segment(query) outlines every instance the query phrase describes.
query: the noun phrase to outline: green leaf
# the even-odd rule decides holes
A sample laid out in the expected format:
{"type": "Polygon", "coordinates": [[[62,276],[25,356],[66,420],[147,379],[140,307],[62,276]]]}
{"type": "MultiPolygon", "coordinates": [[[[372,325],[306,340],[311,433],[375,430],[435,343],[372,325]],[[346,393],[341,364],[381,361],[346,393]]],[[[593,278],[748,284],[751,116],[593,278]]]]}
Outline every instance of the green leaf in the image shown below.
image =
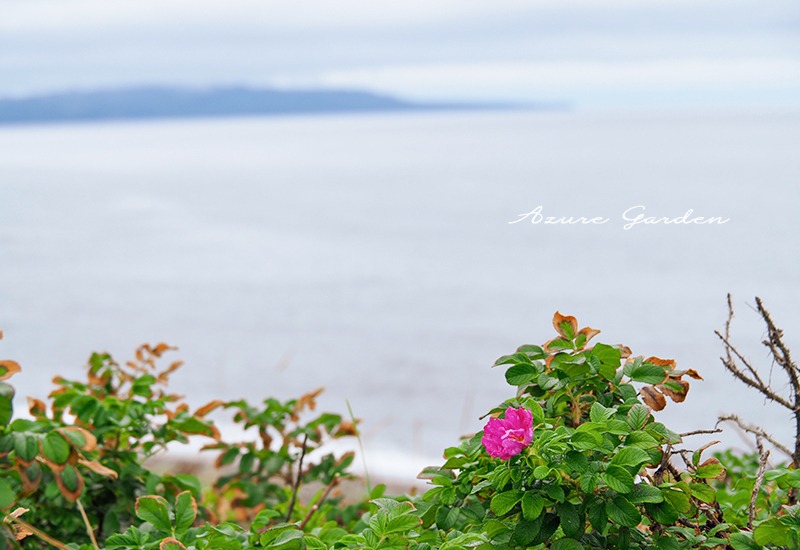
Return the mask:
{"type": "Polygon", "coordinates": [[[651,485],[641,483],[634,486],[633,490],[628,497],[629,501],[636,504],[649,503],[659,503],[664,501],[664,497],[661,491],[657,488],[651,485]]]}
{"type": "Polygon", "coordinates": [[[630,493],[634,487],[634,478],[627,470],[619,466],[611,465],[607,467],[605,472],[602,477],[608,486],[615,491],[619,493],[630,493]]]}
{"type": "Polygon", "coordinates": [[[581,432],[576,432],[572,435],[571,440],[572,445],[577,449],[584,450],[597,450],[602,446],[603,440],[602,436],[598,433],[593,431],[579,431],[581,432]]]}
{"type": "Polygon", "coordinates": [[[7,426],[13,416],[13,400],[15,393],[14,387],[4,382],[0,382],[0,426],[7,426]]]}
{"type": "Polygon", "coordinates": [[[171,532],[171,523],[168,510],[167,500],[160,496],[144,496],[137,498],[135,506],[135,513],[141,520],[149,522],[157,529],[164,532],[171,532]]]}
{"type": "Polygon", "coordinates": [[[598,343],[591,349],[591,355],[599,359],[602,364],[614,367],[615,371],[619,367],[621,359],[621,353],[619,349],[602,343],[598,343]]]}
{"type": "Polygon", "coordinates": [[[324,550],[329,547],[320,539],[313,535],[305,535],[303,538],[305,545],[308,550],[324,550]]]}
{"type": "Polygon", "coordinates": [[[538,373],[537,369],[533,365],[524,363],[514,365],[507,370],[505,374],[506,381],[513,386],[521,386],[530,383],[538,373]]]}
{"type": "Polygon", "coordinates": [[[716,499],[716,491],[710,486],[706,484],[702,483],[692,483],[691,488],[692,496],[703,502],[708,503],[714,503],[716,499]]]}
{"type": "Polygon", "coordinates": [[[576,540],[569,538],[563,538],[556,541],[550,546],[551,550],[583,550],[584,546],[576,540]]]}
{"type": "Polygon", "coordinates": [[[519,490],[513,490],[495,494],[491,501],[490,509],[497,517],[501,517],[510,511],[523,497],[523,492],[519,490]]]}
{"type": "Polygon", "coordinates": [[[648,449],[660,447],[659,443],[653,436],[646,432],[642,431],[633,431],[626,438],[626,445],[643,449],[648,449]]]}
{"type": "Polygon", "coordinates": [[[762,550],[761,546],[753,541],[750,535],[743,532],[735,533],[730,536],[730,544],[734,550],[762,550]]]}
{"type": "Polygon", "coordinates": [[[612,408],[608,408],[604,406],[598,402],[595,402],[592,406],[590,410],[590,420],[593,422],[602,422],[609,419],[614,415],[616,411],[612,408]]]}
{"type": "Polygon", "coordinates": [[[568,503],[559,503],[556,509],[558,515],[560,519],[560,525],[565,535],[569,537],[576,537],[582,535],[585,528],[584,521],[575,505],[568,503]]]}
{"type": "Polygon", "coordinates": [[[569,451],[564,458],[564,462],[574,471],[580,473],[585,473],[589,470],[588,461],[584,453],[573,451],[569,451]]]}
{"type": "Polygon", "coordinates": [[[587,516],[593,528],[597,531],[602,534],[606,531],[608,518],[605,503],[597,497],[592,496],[590,501],[588,501],[586,510],[587,512],[587,516]]]}
{"type": "Polygon", "coordinates": [[[678,512],[687,513],[690,508],[690,497],[683,491],[677,489],[663,488],[662,492],[665,498],[678,512]]]}
{"type": "Polygon", "coordinates": [[[18,498],[16,493],[11,486],[7,479],[3,478],[0,478],[0,509],[5,509],[11,506],[18,498]]]}
{"type": "Polygon", "coordinates": [[[758,525],[753,532],[754,539],[757,544],[762,545],[773,544],[779,546],[784,546],[788,544],[788,530],[787,526],[782,524],[777,518],[771,518],[758,525]]]}
{"type": "Polygon", "coordinates": [[[707,479],[715,478],[724,472],[724,467],[720,463],[712,462],[707,464],[699,466],[695,472],[695,476],[700,478],[707,479]]]}
{"type": "Polygon", "coordinates": [[[633,468],[637,470],[641,465],[649,462],[650,458],[647,452],[637,447],[622,447],[611,460],[611,465],[633,468]]]}
{"type": "Polygon", "coordinates": [[[636,527],[641,521],[641,514],[637,508],[621,495],[617,495],[613,500],[606,502],[606,511],[610,519],[615,522],[626,527],[636,527]]]}
{"type": "Polygon", "coordinates": [[[34,460],[39,451],[39,445],[38,438],[32,434],[18,432],[14,434],[15,439],[14,444],[14,449],[17,457],[24,462],[30,462],[34,460]]]}
{"type": "Polygon", "coordinates": [[[544,498],[538,494],[530,492],[525,492],[522,498],[521,505],[524,519],[529,520],[534,520],[540,516],[545,504],[544,498]]]}
{"type": "Polygon", "coordinates": [[[579,480],[579,484],[582,491],[586,493],[592,493],[596,486],[599,475],[597,474],[585,474],[580,476],[579,480]]]}
{"type": "Polygon", "coordinates": [[[646,503],[645,507],[649,515],[660,524],[669,526],[674,524],[677,520],[679,516],[679,513],[669,501],[665,500],[664,502],[655,504],[646,503]]]}
{"type": "Polygon", "coordinates": [[[69,443],[62,435],[57,432],[49,432],[41,441],[41,447],[42,453],[46,459],[56,464],[65,464],[69,458],[71,447],[69,443]]]}
{"type": "Polygon", "coordinates": [[[390,519],[384,532],[384,535],[394,533],[405,533],[421,525],[422,521],[418,516],[411,514],[406,514],[390,519]]]}
{"type": "Polygon", "coordinates": [[[543,486],[542,485],[542,489],[550,498],[559,502],[563,502],[565,499],[565,494],[564,490],[560,484],[550,483],[543,486]]]}
{"type": "Polygon", "coordinates": [[[650,417],[650,409],[644,405],[640,404],[635,404],[629,411],[627,417],[628,424],[632,430],[641,430],[647,423],[650,417]]]}
{"type": "Polygon", "coordinates": [[[635,381],[647,384],[660,384],[666,379],[666,371],[664,367],[659,366],[648,363],[644,363],[632,371],[630,375],[631,379],[635,381]]]}
{"type": "Polygon", "coordinates": [[[189,490],[179,493],[175,500],[175,527],[176,533],[181,533],[190,528],[193,524],[197,516],[197,503],[189,490]]]}

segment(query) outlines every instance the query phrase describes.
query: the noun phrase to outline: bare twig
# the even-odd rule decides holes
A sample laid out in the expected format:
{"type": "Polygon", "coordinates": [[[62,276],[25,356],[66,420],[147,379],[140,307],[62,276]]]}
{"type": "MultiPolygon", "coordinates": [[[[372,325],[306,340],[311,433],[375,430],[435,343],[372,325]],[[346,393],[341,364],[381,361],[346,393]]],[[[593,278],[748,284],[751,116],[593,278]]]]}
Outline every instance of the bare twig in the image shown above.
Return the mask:
{"type": "Polygon", "coordinates": [[[777,449],[791,458],[792,456],[792,451],[784,445],[779,442],[761,428],[757,426],[744,423],[737,415],[723,415],[718,418],[718,424],[727,421],[732,422],[744,431],[753,434],[758,438],[762,438],[770,443],[777,449]]]}
{"type": "Polygon", "coordinates": [[[303,474],[303,462],[307,449],[308,434],[304,434],[301,453],[298,464],[296,479],[293,488],[292,497],[287,511],[286,522],[290,521],[296,502],[303,474]]]}
{"type": "Polygon", "coordinates": [[[770,451],[763,448],[761,437],[757,437],[756,442],[759,453],[759,466],[757,472],[756,478],[752,492],[749,507],[748,524],[748,528],[752,529],[756,513],[756,505],[758,494],[763,483],[768,459],[770,451]]]}
{"type": "Polygon", "coordinates": [[[725,345],[727,354],[733,353],[741,362],[752,375],[752,377],[748,375],[739,368],[734,360],[728,361],[728,358],[721,358],[723,364],[730,373],[745,384],[755,389],[764,395],[768,399],[774,401],[793,412],[797,407],[774,391],[768,384],[763,381],[752,366],[735,347],[731,344],[729,340],[718,331],[714,332],[725,345]]]}
{"type": "Polygon", "coordinates": [[[337,474],[326,488],[324,492],[321,496],[319,500],[313,505],[301,523],[299,529],[303,530],[314,514],[329,495],[333,488],[337,486],[340,482],[340,478],[337,474]]]}
{"type": "Polygon", "coordinates": [[[95,549],[99,550],[99,546],[96,539],[94,532],[88,517],[82,504],[79,498],[76,503],[84,522],[86,526],[87,532],[95,549]]]}
{"type": "Polygon", "coordinates": [[[717,428],[713,429],[706,429],[696,430],[679,434],[681,438],[694,435],[708,434],[712,434],[721,433],[722,429],[717,428]]]}

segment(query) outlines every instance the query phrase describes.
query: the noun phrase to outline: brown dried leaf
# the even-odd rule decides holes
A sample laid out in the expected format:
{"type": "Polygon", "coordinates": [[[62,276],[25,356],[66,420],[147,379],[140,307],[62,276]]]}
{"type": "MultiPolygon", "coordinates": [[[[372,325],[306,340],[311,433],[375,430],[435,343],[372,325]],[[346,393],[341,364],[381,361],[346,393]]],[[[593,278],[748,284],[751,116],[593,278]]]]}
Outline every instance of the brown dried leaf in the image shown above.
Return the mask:
{"type": "Polygon", "coordinates": [[[177,349],[177,348],[172,347],[165,343],[159,343],[153,348],[149,349],[150,353],[156,357],[160,357],[165,351],[177,349]]]}
{"type": "Polygon", "coordinates": [[[36,418],[42,418],[46,417],[46,407],[45,403],[40,400],[34,398],[28,397],[27,400],[30,414],[36,418]]]}
{"type": "Polygon", "coordinates": [[[298,399],[294,407],[294,412],[296,413],[304,410],[307,408],[310,410],[314,410],[316,407],[316,399],[325,389],[321,387],[313,391],[305,394],[298,399]]]}
{"type": "Polygon", "coordinates": [[[22,494],[30,494],[37,490],[42,479],[42,475],[41,468],[36,469],[36,475],[30,478],[28,467],[17,461],[15,468],[19,475],[22,487],[22,494]]]}
{"type": "Polygon", "coordinates": [[[212,411],[226,404],[226,402],[221,400],[214,400],[199,408],[194,414],[195,417],[202,418],[207,414],[212,411]]]}
{"type": "Polygon", "coordinates": [[[561,324],[565,322],[572,326],[572,331],[574,336],[578,331],[578,324],[577,319],[573,316],[565,316],[558,311],[554,314],[553,321],[553,325],[556,331],[561,337],[565,338],[570,339],[567,334],[561,326],[561,324]]]}
{"type": "Polygon", "coordinates": [[[92,461],[82,458],[78,460],[79,464],[80,464],[93,472],[103,476],[110,477],[114,479],[118,479],[118,475],[116,471],[107,467],[103,465],[97,461],[92,461]]]}
{"type": "Polygon", "coordinates": [[[21,367],[17,362],[10,360],[0,360],[0,381],[6,380],[15,374],[21,371],[21,367]]]}
{"type": "Polygon", "coordinates": [[[599,335],[601,331],[590,327],[584,327],[577,333],[585,335],[587,344],[594,336],[599,335]]]}
{"type": "Polygon", "coordinates": [[[336,429],[333,435],[336,437],[349,436],[357,436],[358,434],[357,426],[351,421],[342,421],[336,429]]]}
{"type": "Polygon", "coordinates": [[[159,546],[159,550],[186,550],[186,547],[178,540],[172,537],[169,537],[162,540],[159,546]]]}
{"type": "Polygon", "coordinates": [[[694,379],[699,380],[704,380],[702,377],[696,370],[692,369],[687,369],[684,374],[694,379]]]}
{"type": "Polygon", "coordinates": [[[658,411],[663,410],[666,406],[666,398],[653,386],[645,386],[640,390],[644,403],[654,411],[658,411]]]}
{"type": "Polygon", "coordinates": [[[652,356],[644,360],[645,363],[649,363],[655,365],[664,367],[668,370],[672,370],[676,367],[677,363],[674,359],[663,359],[653,356],[652,356]]]}
{"type": "Polygon", "coordinates": [[[626,359],[632,356],[632,351],[628,346],[620,344],[614,346],[620,351],[622,359],[626,359]]]}
{"type": "Polygon", "coordinates": [[[690,386],[689,382],[683,380],[679,378],[669,377],[668,381],[679,385],[682,387],[682,391],[677,391],[665,385],[658,385],[657,387],[662,393],[671,398],[674,402],[679,403],[683,402],[686,398],[690,386]]]}

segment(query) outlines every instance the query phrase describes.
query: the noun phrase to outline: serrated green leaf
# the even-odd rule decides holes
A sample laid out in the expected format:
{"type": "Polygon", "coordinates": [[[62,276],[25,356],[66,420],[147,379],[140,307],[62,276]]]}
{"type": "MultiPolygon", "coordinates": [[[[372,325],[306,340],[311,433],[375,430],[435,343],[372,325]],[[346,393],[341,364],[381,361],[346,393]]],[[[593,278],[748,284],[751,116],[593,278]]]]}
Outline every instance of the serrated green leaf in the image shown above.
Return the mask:
{"type": "Polygon", "coordinates": [[[593,422],[602,422],[609,419],[614,415],[616,411],[612,408],[608,408],[604,406],[598,402],[595,402],[592,406],[590,410],[590,420],[593,422]]]}
{"type": "Polygon", "coordinates": [[[648,454],[644,450],[637,447],[629,446],[620,449],[614,456],[611,461],[612,466],[613,465],[638,469],[641,465],[649,462],[650,458],[648,454]]]}
{"type": "Polygon", "coordinates": [[[693,497],[703,502],[710,504],[716,502],[716,491],[710,486],[706,484],[700,483],[693,483],[691,486],[691,492],[693,497]]]}
{"type": "Polygon", "coordinates": [[[584,453],[574,451],[570,451],[565,455],[564,460],[565,464],[574,471],[580,473],[584,473],[588,471],[588,461],[584,453]]]}
{"type": "Polygon", "coordinates": [[[679,516],[678,512],[669,501],[665,500],[664,502],[655,504],[646,503],[645,507],[648,513],[654,520],[663,525],[673,525],[677,520],[679,516]]]}
{"type": "Polygon", "coordinates": [[[698,467],[694,475],[699,478],[708,479],[715,478],[724,472],[724,467],[718,463],[713,462],[708,464],[702,465],[698,467]]]}
{"type": "Polygon", "coordinates": [[[141,520],[149,522],[157,529],[164,532],[171,532],[172,527],[169,515],[167,500],[160,496],[144,496],[138,498],[135,505],[135,513],[141,520]]]}
{"type": "Polygon", "coordinates": [[[190,528],[193,524],[197,516],[197,503],[189,490],[181,492],[176,498],[175,503],[175,527],[176,533],[181,533],[190,528]]]}
{"type": "Polygon", "coordinates": [[[630,375],[631,379],[635,381],[647,384],[660,384],[666,377],[666,371],[664,367],[659,366],[648,363],[643,363],[642,365],[632,371],[630,375]]]}
{"type": "Polygon", "coordinates": [[[583,534],[584,528],[584,522],[576,506],[569,503],[565,502],[557,505],[556,511],[560,519],[560,525],[565,535],[574,538],[583,534]]]}
{"type": "Polygon", "coordinates": [[[634,486],[633,491],[628,496],[629,501],[636,504],[651,503],[659,503],[664,501],[664,497],[661,491],[657,488],[651,485],[641,483],[634,486]]]}
{"type": "Polygon", "coordinates": [[[739,533],[735,533],[730,536],[730,544],[734,550],[762,550],[761,546],[753,541],[750,535],[740,532],[739,533]]]}
{"type": "Polygon", "coordinates": [[[619,466],[609,465],[602,477],[603,479],[610,488],[619,493],[630,493],[634,487],[634,478],[627,470],[619,466]]]}
{"type": "Polygon", "coordinates": [[[779,546],[785,546],[788,542],[788,528],[784,525],[776,518],[772,518],[763,522],[756,527],[753,532],[753,537],[756,543],[762,546],[772,544],[779,546]]]}
{"type": "Polygon", "coordinates": [[[513,386],[521,386],[530,383],[538,374],[537,369],[531,364],[523,364],[515,364],[506,371],[505,376],[507,383],[513,386]]]}
{"type": "Polygon", "coordinates": [[[586,510],[589,521],[594,529],[603,535],[607,528],[607,522],[608,518],[605,503],[597,497],[592,496],[590,501],[587,504],[586,510]]]}
{"type": "Polygon", "coordinates": [[[513,490],[495,494],[491,501],[490,509],[497,517],[501,517],[510,511],[523,497],[523,492],[519,490],[513,490]]]}
{"type": "Polygon", "coordinates": [[[603,439],[601,435],[593,431],[580,431],[573,434],[570,440],[574,448],[582,450],[595,450],[599,449],[603,442],[603,439]]]}
{"type": "Polygon", "coordinates": [[[628,424],[632,430],[641,430],[647,423],[650,417],[650,409],[644,405],[640,404],[636,404],[628,411],[627,418],[628,424]]]}
{"type": "Polygon", "coordinates": [[[679,512],[684,513],[688,512],[690,508],[690,497],[683,491],[677,489],[663,488],[662,493],[667,501],[679,512]]]}
{"type": "Polygon", "coordinates": [[[619,495],[613,499],[606,502],[606,509],[609,519],[621,525],[628,527],[636,527],[641,521],[641,514],[638,509],[623,496],[619,495]]]}
{"type": "Polygon", "coordinates": [[[545,499],[541,495],[530,492],[525,492],[522,498],[521,503],[522,511],[524,519],[531,521],[537,519],[541,514],[545,503],[545,499]]]}

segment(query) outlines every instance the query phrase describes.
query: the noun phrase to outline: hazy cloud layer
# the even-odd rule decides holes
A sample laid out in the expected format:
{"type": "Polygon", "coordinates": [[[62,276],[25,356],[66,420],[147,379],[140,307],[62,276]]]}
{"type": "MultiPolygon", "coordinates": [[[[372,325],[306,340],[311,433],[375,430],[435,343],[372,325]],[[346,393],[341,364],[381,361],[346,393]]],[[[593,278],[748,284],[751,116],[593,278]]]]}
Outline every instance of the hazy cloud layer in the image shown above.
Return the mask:
{"type": "Polygon", "coordinates": [[[236,1],[180,0],[5,0],[0,7],[0,95],[10,95],[69,88],[113,87],[133,84],[333,86],[366,88],[424,98],[536,100],[569,100],[588,105],[714,103],[797,104],[800,94],[800,7],[795,0],[761,3],[734,1],[547,0],[538,2],[514,0],[477,3],[453,0],[388,2],[370,0],[236,1]]]}

